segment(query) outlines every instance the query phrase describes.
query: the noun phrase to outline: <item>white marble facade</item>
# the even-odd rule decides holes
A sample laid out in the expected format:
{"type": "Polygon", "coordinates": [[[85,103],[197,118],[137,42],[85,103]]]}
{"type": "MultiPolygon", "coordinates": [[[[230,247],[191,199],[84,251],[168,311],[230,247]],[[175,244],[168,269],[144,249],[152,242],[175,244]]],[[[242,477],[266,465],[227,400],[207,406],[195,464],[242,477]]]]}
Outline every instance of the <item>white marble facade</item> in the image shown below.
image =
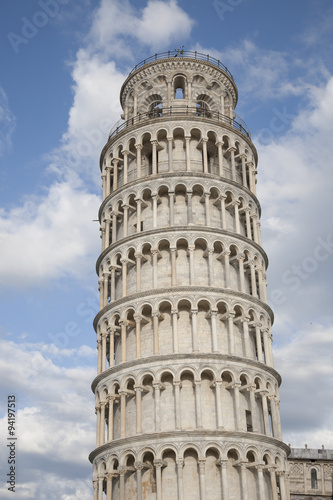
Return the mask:
{"type": "Polygon", "coordinates": [[[273,312],[267,304],[266,287],[267,257],[260,243],[260,205],[256,195],[257,153],[246,126],[234,113],[238,94],[233,78],[220,62],[206,56],[184,53],[158,55],[135,68],[124,83],[121,92],[124,122],[113,130],[101,155],[103,198],[99,214],[101,226],[102,252],[97,262],[101,308],[93,323],[97,334],[98,362],[97,375],[92,386],[96,399],[97,432],[95,449],[90,456],[93,466],[94,500],[290,500],[286,469],[288,448],[282,441],[279,407],[280,376],[273,367],[272,344],[273,312]]]}

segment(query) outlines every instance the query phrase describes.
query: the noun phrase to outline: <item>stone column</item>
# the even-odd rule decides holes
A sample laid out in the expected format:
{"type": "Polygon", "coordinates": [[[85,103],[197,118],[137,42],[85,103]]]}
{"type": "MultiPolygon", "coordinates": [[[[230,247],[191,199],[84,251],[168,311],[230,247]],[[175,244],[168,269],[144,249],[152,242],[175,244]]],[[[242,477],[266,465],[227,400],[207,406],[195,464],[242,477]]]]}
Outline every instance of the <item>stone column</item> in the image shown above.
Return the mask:
{"type": "Polygon", "coordinates": [[[157,195],[152,195],[153,205],[153,228],[156,228],[157,226],[157,195]]]}
{"type": "Polygon", "coordinates": [[[202,140],[203,146],[203,169],[204,173],[208,173],[208,161],[207,144],[208,140],[207,138],[203,138],[202,140]]]}
{"type": "Polygon", "coordinates": [[[226,460],[221,460],[220,465],[221,463],[222,479],[222,499],[225,500],[229,500],[228,478],[227,469],[227,465],[228,461],[226,460]]]}
{"type": "Polygon", "coordinates": [[[281,500],[288,500],[287,496],[285,480],[285,472],[283,471],[277,471],[278,476],[279,474],[280,486],[280,494],[281,500]]]}
{"type": "Polygon", "coordinates": [[[121,438],[125,438],[126,436],[126,397],[127,395],[125,391],[120,390],[119,392],[120,398],[120,403],[121,423],[121,438]]]}
{"type": "Polygon", "coordinates": [[[232,181],[236,181],[236,175],[235,158],[235,154],[236,148],[232,147],[230,148],[229,149],[231,160],[232,181]]]}
{"type": "Polygon", "coordinates": [[[190,141],[191,137],[189,136],[185,136],[186,146],[186,171],[191,171],[191,166],[190,149],[190,141]]]}
{"type": "Polygon", "coordinates": [[[136,325],[136,357],[137,359],[141,358],[141,320],[142,318],[140,314],[136,314],[135,313],[134,318],[136,325]]]}
{"type": "Polygon", "coordinates": [[[255,271],[255,266],[254,262],[249,262],[250,271],[251,281],[251,295],[255,297],[257,297],[257,289],[255,271]]]}
{"type": "Polygon", "coordinates": [[[233,387],[234,391],[235,405],[236,426],[236,430],[241,431],[243,431],[243,426],[242,428],[240,405],[239,389],[241,388],[241,384],[239,383],[234,383],[232,387],[233,387]]]}
{"type": "Polygon", "coordinates": [[[246,234],[247,238],[252,239],[251,227],[250,212],[250,208],[246,207],[244,210],[245,214],[246,226],[246,234]]]}
{"type": "Polygon", "coordinates": [[[106,369],[106,332],[102,332],[101,334],[102,344],[102,371],[103,373],[106,369]]]}
{"type": "Polygon", "coordinates": [[[233,325],[233,321],[236,313],[230,312],[227,315],[228,323],[228,327],[229,347],[229,353],[230,355],[234,355],[235,353],[234,338],[233,325]]]}
{"type": "Polygon", "coordinates": [[[155,432],[160,432],[160,396],[161,384],[158,382],[154,382],[153,385],[154,390],[155,410],[155,432]]]}
{"type": "Polygon", "coordinates": [[[230,251],[223,251],[222,254],[224,258],[225,283],[225,287],[228,288],[230,288],[230,265],[229,261],[230,251]]]}
{"type": "Polygon", "coordinates": [[[135,147],[137,151],[137,179],[140,179],[142,174],[141,172],[142,160],[142,153],[143,145],[139,144],[136,144],[135,147]]]}
{"type": "Polygon", "coordinates": [[[98,288],[100,295],[100,308],[101,310],[104,306],[104,282],[102,278],[101,277],[98,281],[98,288]]]}
{"type": "Polygon", "coordinates": [[[100,445],[100,436],[101,420],[100,416],[101,416],[100,412],[100,408],[101,407],[97,406],[95,408],[95,413],[97,418],[96,429],[96,447],[99,447],[100,445]]]}
{"type": "Polygon", "coordinates": [[[271,366],[271,354],[270,350],[269,337],[268,339],[269,332],[268,328],[266,328],[262,330],[263,334],[263,341],[264,347],[265,361],[268,366],[271,366]]]}
{"type": "Polygon", "coordinates": [[[156,175],[157,173],[157,140],[153,140],[151,141],[152,147],[152,175],[156,175]]]}
{"type": "Polygon", "coordinates": [[[104,250],[110,245],[110,227],[111,223],[110,219],[105,219],[105,229],[104,246],[103,244],[104,250]]]}
{"type": "Polygon", "coordinates": [[[216,380],[215,382],[216,398],[217,418],[217,428],[219,429],[223,429],[222,407],[221,398],[221,392],[222,380],[216,380]]]}
{"type": "Polygon", "coordinates": [[[162,461],[160,460],[154,460],[155,471],[156,475],[156,500],[162,500],[162,470],[161,472],[162,466],[162,461]]]}
{"type": "Polygon", "coordinates": [[[240,225],[239,210],[238,206],[239,208],[240,202],[238,201],[234,201],[233,204],[234,208],[235,224],[235,232],[238,234],[240,234],[240,225]]]}
{"type": "Polygon", "coordinates": [[[194,263],[194,253],[195,247],[191,245],[189,245],[188,248],[189,258],[190,276],[190,285],[194,285],[195,283],[194,263]]]}
{"type": "Polygon", "coordinates": [[[218,311],[214,309],[212,309],[210,313],[211,320],[212,336],[212,346],[214,354],[219,352],[218,346],[217,333],[217,315],[218,311]]]}
{"type": "Polygon", "coordinates": [[[196,413],[196,427],[198,428],[202,428],[202,423],[201,404],[201,380],[195,380],[194,384],[195,386],[195,393],[196,413]]]}
{"type": "Polygon", "coordinates": [[[214,278],[213,259],[213,255],[214,251],[211,247],[211,249],[208,249],[208,260],[209,278],[209,286],[214,286],[214,278]]]}
{"type": "Polygon", "coordinates": [[[258,426],[258,416],[257,407],[255,399],[256,385],[251,383],[247,389],[249,391],[250,397],[250,404],[252,420],[252,424],[253,432],[257,433],[258,431],[259,433],[258,426]]]}
{"type": "Polygon", "coordinates": [[[98,482],[98,500],[103,500],[103,489],[104,477],[99,477],[98,482]]]}
{"type": "Polygon", "coordinates": [[[104,401],[103,400],[100,404],[100,435],[99,444],[102,445],[105,443],[105,412],[106,402],[104,401]]]}
{"type": "Polygon", "coordinates": [[[205,500],[206,498],[205,476],[205,464],[206,460],[198,460],[199,474],[200,495],[200,500],[205,500]]]}
{"type": "Polygon", "coordinates": [[[223,144],[222,142],[217,142],[216,145],[218,149],[218,153],[219,171],[219,176],[222,177],[224,176],[223,161],[223,152],[222,148],[223,144]]]}
{"type": "Polygon", "coordinates": [[[104,307],[107,305],[108,299],[108,290],[109,278],[109,274],[107,273],[103,273],[103,282],[104,280],[103,287],[103,305],[104,307]]]}
{"type": "Polygon", "coordinates": [[[248,495],[247,478],[246,474],[247,466],[247,462],[241,462],[240,467],[241,471],[241,475],[242,493],[242,500],[248,500],[248,495]]]}
{"type": "Polygon", "coordinates": [[[258,479],[259,491],[259,500],[267,500],[265,496],[264,482],[263,471],[263,466],[264,465],[260,464],[256,466],[257,470],[258,479]]]}
{"type": "Polygon", "coordinates": [[[198,344],[197,327],[197,317],[198,309],[191,309],[191,316],[192,336],[192,344],[193,352],[199,352],[198,344]]]}
{"type": "Polygon", "coordinates": [[[192,201],[192,191],[187,191],[187,221],[188,225],[193,225],[193,220],[192,201]]]}
{"type": "Polygon", "coordinates": [[[239,156],[242,162],[242,182],[245,187],[247,187],[246,167],[246,156],[247,155],[243,154],[239,156]]]}
{"type": "Polygon", "coordinates": [[[94,500],[98,500],[98,482],[99,481],[95,480],[93,482],[93,488],[94,494],[93,498],[94,500]]]}
{"type": "Polygon", "coordinates": [[[128,209],[129,209],[128,205],[122,205],[123,211],[123,236],[126,237],[128,236],[128,209]]]}
{"type": "Polygon", "coordinates": [[[116,295],[115,276],[117,268],[116,266],[112,266],[110,267],[111,275],[111,289],[110,298],[110,302],[114,302],[115,300],[116,295]]]}
{"type": "Polygon", "coordinates": [[[142,199],[138,198],[135,198],[136,206],[137,219],[136,226],[136,233],[140,233],[141,231],[141,219],[142,203],[142,199]]]}
{"type": "Polygon", "coordinates": [[[181,416],[180,397],[180,384],[181,384],[180,380],[174,380],[173,384],[175,388],[175,404],[176,424],[176,429],[179,430],[181,429],[181,416]]]}
{"type": "Polygon", "coordinates": [[[255,186],[254,175],[253,170],[254,172],[254,166],[253,162],[249,161],[251,162],[247,162],[247,164],[249,172],[249,188],[255,195],[255,186]]]}
{"type": "Polygon", "coordinates": [[[255,324],[254,322],[255,329],[256,341],[257,353],[257,357],[259,362],[263,362],[262,348],[261,331],[261,323],[257,322],[255,324]]]}
{"type": "Polygon", "coordinates": [[[174,197],[175,193],[171,191],[169,191],[169,201],[170,219],[170,225],[171,227],[174,226],[174,197]]]}
{"type": "Polygon", "coordinates": [[[278,431],[278,427],[276,417],[276,413],[275,396],[271,394],[272,395],[268,395],[268,399],[270,402],[271,413],[272,423],[272,436],[278,439],[279,439],[278,431]]]}
{"type": "Polygon", "coordinates": [[[126,362],[127,354],[127,350],[126,346],[127,340],[127,331],[126,333],[127,322],[124,318],[123,320],[120,320],[119,322],[121,326],[121,346],[122,358],[122,362],[126,362]]]}
{"type": "Polygon", "coordinates": [[[142,475],[143,463],[141,462],[135,462],[134,464],[136,471],[137,492],[137,500],[143,500],[142,497],[142,475]]]}
{"type": "Polygon", "coordinates": [[[227,230],[227,226],[226,213],[225,203],[226,197],[223,195],[220,196],[221,210],[221,222],[222,228],[223,230],[227,230]]]}
{"type": "Polygon", "coordinates": [[[127,150],[123,150],[122,152],[124,159],[124,170],[123,185],[127,184],[128,180],[128,156],[129,152],[127,150]]]}
{"type": "Polygon", "coordinates": [[[124,258],[123,257],[120,261],[122,265],[122,296],[125,297],[126,297],[127,293],[127,268],[128,260],[124,258]]]}
{"type": "Polygon", "coordinates": [[[103,193],[102,195],[103,201],[106,197],[106,174],[104,173],[101,174],[102,184],[102,191],[103,193]]]}
{"type": "Polygon", "coordinates": [[[169,172],[172,172],[173,170],[173,137],[167,137],[168,143],[168,168],[169,172]]]}
{"type": "Polygon", "coordinates": [[[271,435],[270,427],[269,422],[268,407],[267,403],[267,399],[268,389],[267,391],[266,389],[259,392],[261,396],[262,402],[262,406],[264,421],[264,430],[266,435],[269,436],[271,435]]]}
{"type": "Polygon", "coordinates": [[[108,405],[109,409],[108,416],[108,442],[111,442],[113,439],[113,423],[114,425],[113,418],[113,412],[115,397],[111,395],[109,395],[107,399],[108,399],[108,405]]]}
{"type": "Polygon", "coordinates": [[[153,324],[153,334],[154,350],[154,354],[157,355],[159,354],[159,336],[158,327],[159,315],[158,311],[154,311],[152,312],[153,324]]]}
{"type": "Polygon", "coordinates": [[[249,329],[249,325],[250,317],[246,316],[242,318],[242,322],[244,341],[245,353],[245,357],[250,358],[251,358],[250,341],[249,329]]]}
{"type": "Polygon", "coordinates": [[[253,238],[255,242],[259,244],[258,238],[257,223],[257,216],[256,214],[252,214],[252,220],[253,234],[253,238]]]}
{"type": "Polygon", "coordinates": [[[209,192],[205,192],[204,194],[205,198],[205,208],[206,222],[206,226],[210,226],[211,225],[210,210],[210,203],[209,205],[210,194],[209,192]]]}
{"type": "Polygon", "coordinates": [[[171,259],[171,284],[172,286],[176,286],[177,282],[176,277],[176,253],[177,251],[176,247],[170,247],[171,259]]]}
{"type": "Polygon", "coordinates": [[[135,385],[134,387],[136,398],[136,434],[141,434],[142,432],[142,410],[141,406],[142,398],[142,394],[143,388],[140,386],[135,385]]]}
{"type": "Polygon", "coordinates": [[[141,263],[142,257],[143,257],[141,253],[137,253],[137,251],[134,255],[136,260],[136,286],[137,290],[135,291],[140,292],[141,290],[141,263]]]}
{"type": "Polygon", "coordinates": [[[125,479],[126,469],[122,467],[120,468],[119,469],[119,476],[120,482],[119,480],[120,492],[120,500],[127,500],[125,497],[125,479]]]}
{"type": "Polygon", "coordinates": [[[245,258],[244,254],[238,254],[237,257],[239,272],[240,280],[240,291],[244,293],[245,293],[245,282],[244,263],[245,258]]]}
{"type": "Polygon", "coordinates": [[[114,210],[111,215],[112,215],[112,243],[115,243],[117,240],[117,214],[114,210]]]}
{"type": "Polygon", "coordinates": [[[274,466],[269,468],[271,482],[271,486],[273,498],[273,500],[279,500],[278,497],[277,490],[276,475],[274,466]]]}
{"type": "Polygon", "coordinates": [[[98,358],[97,366],[98,376],[102,371],[102,349],[101,334],[102,333],[98,332],[97,342],[97,346],[98,358]]]}
{"type": "Polygon", "coordinates": [[[278,434],[280,439],[282,440],[282,430],[281,425],[280,408],[280,402],[278,398],[276,397],[275,401],[276,407],[277,418],[278,434]]]}
{"type": "Polygon", "coordinates": [[[184,461],[181,459],[180,459],[176,461],[177,471],[178,494],[178,499],[176,500],[184,500],[183,481],[183,471],[184,461]]]}
{"type": "Polygon", "coordinates": [[[117,190],[118,186],[118,168],[119,160],[113,160],[113,191],[117,190]]]}
{"type": "Polygon", "coordinates": [[[177,309],[173,309],[171,312],[172,312],[172,316],[173,336],[173,352],[178,354],[179,350],[178,331],[178,311],[177,309]]]}

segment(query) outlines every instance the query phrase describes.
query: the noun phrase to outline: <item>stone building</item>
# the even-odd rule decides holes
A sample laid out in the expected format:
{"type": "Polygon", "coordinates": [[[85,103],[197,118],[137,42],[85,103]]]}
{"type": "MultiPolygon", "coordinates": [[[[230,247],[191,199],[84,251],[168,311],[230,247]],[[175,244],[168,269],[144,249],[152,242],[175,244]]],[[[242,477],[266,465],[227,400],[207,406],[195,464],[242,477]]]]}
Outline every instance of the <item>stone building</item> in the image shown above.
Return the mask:
{"type": "Polygon", "coordinates": [[[100,310],[94,321],[98,348],[98,374],[91,385],[96,397],[97,429],[96,448],[89,456],[93,466],[94,500],[125,500],[289,500],[288,483],[285,476],[289,449],[282,441],[279,408],[280,376],[273,367],[272,334],[273,312],[267,304],[266,279],[267,257],[260,240],[260,205],[256,195],[257,153],[246,125],[235,115],[238,93],[233,77],[220,61],[198,53],[180,51],[157,54],[137,65],[123,84],[120,95],[124,120],[112,130],[101,155],[103,198],[99,213],[102,237],[102,252],[97,262],[100,296],[100,310]]]}
{"type": "Polygon", "coordinates": [[[333,496],[333,450],[325,450],[323,445],[322,449],[309,449],[306,444],[304,449],[292,448],[288,459],[289,465],[289,475],[291,500],[331,500],[333,496]]]}

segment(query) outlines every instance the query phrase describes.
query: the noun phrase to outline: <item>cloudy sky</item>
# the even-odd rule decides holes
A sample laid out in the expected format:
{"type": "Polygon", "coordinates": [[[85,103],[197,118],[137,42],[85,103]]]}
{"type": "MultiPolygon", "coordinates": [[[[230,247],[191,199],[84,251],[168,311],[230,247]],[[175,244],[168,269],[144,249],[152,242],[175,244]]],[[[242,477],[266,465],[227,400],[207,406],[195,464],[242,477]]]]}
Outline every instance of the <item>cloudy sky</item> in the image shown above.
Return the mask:
{"type": "Polygon", "coordinates": [[[333,136],[333,6],[331,0],[282,0],[273,3],[266,0],[164,0],[19,0],[1,3],[0,148],[0,283],[1,287],[0,360],[1,395],[0,400],[0,498],[13,498],[5,483],[7,470],[6,417],[8,394],[14,394],[17,400],[18,474],[17,499],[91,500],[91,468],[86,456],[94,447],[95,425],[94,404],[90,384],[96,372],[95,336],[91,322],[98,309],[97,279],[93,268],[100,249],[97,215],[101,194],[98,158],[111,126],[120,119],[119,86],[135,64],[154,53],[183,46],[188,50],[197,50],[219,58],[233,74],[239,90],[238,113],[248,124],[259,153],[258,193],[262,206],[262,240],[270,260],[268,275],[270,303],[275,312],[274,341],[275,365],[282,375],[281,408],[285,441],[293,446],[333,447],[333,362],[332,286],[333,276],[332,178],[333,136]]]}

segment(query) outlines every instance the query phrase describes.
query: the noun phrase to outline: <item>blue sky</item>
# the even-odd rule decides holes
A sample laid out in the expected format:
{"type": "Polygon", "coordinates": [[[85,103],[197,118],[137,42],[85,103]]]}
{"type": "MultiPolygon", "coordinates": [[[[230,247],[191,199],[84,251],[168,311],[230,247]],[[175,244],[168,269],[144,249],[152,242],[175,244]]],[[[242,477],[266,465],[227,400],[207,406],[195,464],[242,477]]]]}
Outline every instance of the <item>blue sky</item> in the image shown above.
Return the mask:
{"type": "MultiPolygon", "coordinates": [[[[9,392],[18,397],[19,479],[16,499],[92,499],[90,466],[86,457],[94,445],[95,425],[94,404],[90,384],[96,372],[95,336],[91,322],[98,309],[97,280],[94,269],[100,247],[97,214],[101,196],[98,157],[112,125],[120,118],[119,87],[135,64],[154,53],[183,46],[217,57],[231,70],[240,93],[236,111],[248,124],[259,153],[258,195],[262,205],[262,241],[270,259],[268,296],[275,313],[274,340],[275,367],[282,373],[281,408],[285,441],[295,446],[333,447],[333,410],[332,405],[333,369],[331,355],[333,346],[332,305],[333,233],[332,229],[333,79],[332,47],[333,6],[330,0],[302,0],[271,2],[263,0],[180,1],[53,0],[2,2],[0,56],[1,60],[0,93],[0,282],[1,286],[0,361],[1,396],[0,401],[1,436],[6,436],[6,405],[9,392]]],[[[7,470],[5,445],[2,439],[0,454],[0,498],[10,498],[3,480],[7,470]]]]}

